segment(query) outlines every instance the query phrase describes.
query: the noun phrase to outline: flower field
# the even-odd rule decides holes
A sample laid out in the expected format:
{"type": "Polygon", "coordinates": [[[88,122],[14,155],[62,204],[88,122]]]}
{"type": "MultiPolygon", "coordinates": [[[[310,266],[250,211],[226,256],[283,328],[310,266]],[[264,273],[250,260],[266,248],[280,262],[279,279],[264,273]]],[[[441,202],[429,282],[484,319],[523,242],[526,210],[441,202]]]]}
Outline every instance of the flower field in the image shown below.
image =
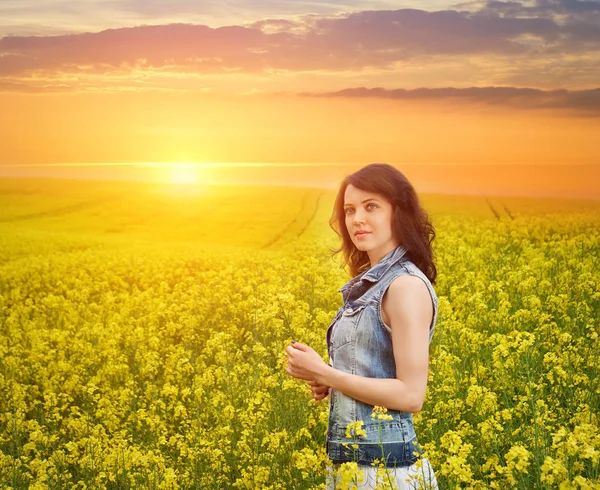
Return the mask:
{"type": "MultiPolygon", "coordinates": [[[[331,253],[338,240],[327,224],[336,191],[319,189],[219,186],[162,186],[156,184],[4,179],[0,181],[0,488],[325,489],[327,401],[313,402],[308,387],[285,373],[285,348],[292,338],[312,346],[326,358],[325,331],[342,302],[338,288],[349,279],[331,253]]],[[[506,197],[422,195],[423,206],[430,211],[437,235],[434,245],[438,275],[439,318],[430,350],[430,377],[423,411],[413,416],[418,437],[435,471],[441,489],[600,489],[600,339],[600,202],[506,197]]]]}

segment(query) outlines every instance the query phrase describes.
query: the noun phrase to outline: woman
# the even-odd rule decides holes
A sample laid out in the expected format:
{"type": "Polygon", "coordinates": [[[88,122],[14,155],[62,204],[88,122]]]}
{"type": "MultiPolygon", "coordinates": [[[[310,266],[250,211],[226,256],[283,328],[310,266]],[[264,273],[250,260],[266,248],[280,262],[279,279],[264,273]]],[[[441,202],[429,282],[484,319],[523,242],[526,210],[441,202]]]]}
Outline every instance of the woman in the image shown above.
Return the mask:
{"type": "Polygon", "coordinates": [[[340,186],[330,224],[342,239],[342,245],[335,253],[343,251],[352,279],[340,289],[344,301],[327,331],[329,365],[309,346],[296,342],[287,347],[289,374],[310,384],[315,400],[321,400],[330,394],[327,452],[333,464],[328,468],[327,489],[336,488],[342,463],[358,462],[358,488],[374,489],[378,482],[377,464],[383,464],[388,473],[384,487],[380,479],[378,488],[437,488],[436,478],[417,441],[411,414],[421,411],[427,386],[429,347],[437,321],[438,300],[433,287],[437,274],[431,246],[435,233],[426,213],[421,207],[414,188],[400,171],[387,164],[371,164],[346,177],[340,186]],[[414,477],[420,475],[420,482],[414,477]]]}

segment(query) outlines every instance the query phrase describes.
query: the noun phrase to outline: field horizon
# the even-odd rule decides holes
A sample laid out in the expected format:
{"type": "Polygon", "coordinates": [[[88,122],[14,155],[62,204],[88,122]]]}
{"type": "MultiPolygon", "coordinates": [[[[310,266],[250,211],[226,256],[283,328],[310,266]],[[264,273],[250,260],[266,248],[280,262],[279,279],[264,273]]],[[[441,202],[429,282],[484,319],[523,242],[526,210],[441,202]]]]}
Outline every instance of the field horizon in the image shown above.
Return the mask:
{"type": "MultiPolygon", "coordinates": [[[[57,178],[86,180],[131,181],[163,183],[242,185],[292,186],[337,189],[343,177],[356,171],[366,165],[358,163],[296,163],[232,162],[210,163],[178,162],[155,162],[151,163],[63,164],[39,165],[0,165],[0,178],[57,178]]],[[[508,163],[390,163],[406,175],[418,193],[530,197],[549,197],[600,200],[600,187],[596,184],[600,179],[600,164],[578,164],[508,163]]]]}

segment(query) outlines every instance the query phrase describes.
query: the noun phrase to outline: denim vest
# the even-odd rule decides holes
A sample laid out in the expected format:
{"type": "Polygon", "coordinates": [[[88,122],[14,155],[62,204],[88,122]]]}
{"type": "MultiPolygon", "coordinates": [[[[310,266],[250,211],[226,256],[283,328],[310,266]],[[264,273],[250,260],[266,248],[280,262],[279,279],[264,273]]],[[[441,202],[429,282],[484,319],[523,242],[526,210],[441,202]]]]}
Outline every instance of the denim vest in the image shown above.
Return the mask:
{"type": "MultiPolygon", "coordinates": [[[[428,278],[405,255],[406,249],[401,245],[382,258],[376,265],[353,278],[340,289],[344,302],[327,330],[327,342],[330,364],[336,369],[349,373],[371,378],[397,378],[390,328],[384,324],[381,314],[381,303],[385,292],[394,279],[403,274],[419,276],[425,283],[431,295],[434,311],[429,333],[429,344],[432,339],[437,318],[438,302],[437,296],[428,278]]],[[[327,454],[334,464],[357,460],[360,465],[369,465],[376,459],[384,458],[385,467],[411,466],[419,458],[412,452],[424,453],[418,443],[413,424],[412,413],[388,409],[388,413],[394,419],[387,421],[372,420],[371,415],[373,407],[332,388],[330,392],[327,440],[327,454]],[[346,447],[342,443],[351,444],[355,441],[345,438],[346,426],[358,420],[363,420],[366,436],[357,438],[358,450],[346,447]]]]}

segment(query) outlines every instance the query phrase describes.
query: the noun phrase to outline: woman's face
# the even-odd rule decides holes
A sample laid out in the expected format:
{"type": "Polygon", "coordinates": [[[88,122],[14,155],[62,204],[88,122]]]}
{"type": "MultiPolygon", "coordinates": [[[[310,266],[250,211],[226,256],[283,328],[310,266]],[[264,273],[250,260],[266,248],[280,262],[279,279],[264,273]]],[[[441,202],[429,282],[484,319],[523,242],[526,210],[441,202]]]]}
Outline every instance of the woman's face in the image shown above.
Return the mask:
{"type": "Polygon", "coordinates": [[[362,190],[350,184],[346,188],[344,196],[345,223],[349,234],[354,244],[358,250],[368,252],[371,260],[380,258],[399,245],[392,233],[392,217],[393,209],[392,204],[379,194],[362,190]]]}

